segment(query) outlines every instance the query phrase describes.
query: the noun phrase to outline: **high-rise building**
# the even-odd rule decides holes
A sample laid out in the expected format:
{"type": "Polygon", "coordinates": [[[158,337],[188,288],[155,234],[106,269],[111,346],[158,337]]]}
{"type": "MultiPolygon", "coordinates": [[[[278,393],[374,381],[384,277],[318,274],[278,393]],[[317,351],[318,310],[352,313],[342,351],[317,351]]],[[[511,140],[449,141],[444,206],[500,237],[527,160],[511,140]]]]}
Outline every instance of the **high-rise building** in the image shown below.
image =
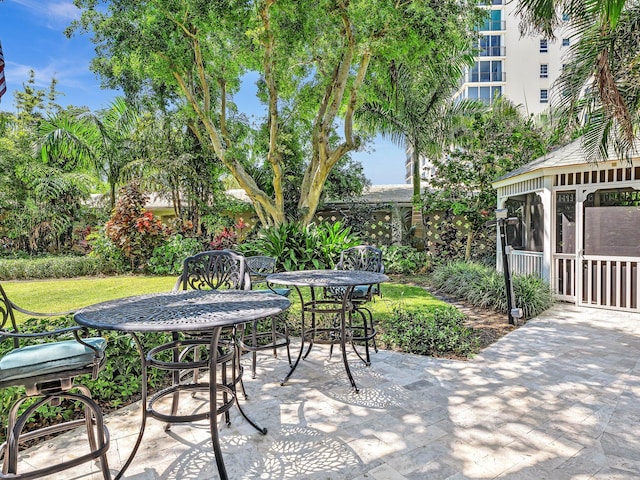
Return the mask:
{"type": "Polygon", "coordinates": [[[478,56],[475,65],[467,72],[458,95],[462,98],[479,99],[488,103],[500,96],[504,96],[516,105],[521,105],[525,114],[538,114],[546,110],[550,102],[553,84],[563,69],[563,59],[574,39],[568,33],[564,35],[562,28],[558,34],[558,38],[551,40],[539,35],[520,36],[520,18],[516,13],[517,3],[503,0],[481,0],[482,6],[490,11],[489,17],[479,28],[478,56]]]}
{"type": "MultiPolygon", "coordinates": [[[[568,28],[561,29],[553,41],[541,35],[520,36],[520,18],[516,13],[517,3],[504,0],[480,0],[482,7],[489,10],[489,16],[479,28],[478,55],[474,66],[467,71],[456,97],[460,98],[479,99],[487,103],[502,95],[516,105],[521,105],[523,113],[538,115],[548,108],[551,99],[553,84],[562,71],[564,58],[575,38],[571,36],[568,28]]],[[[435,172],[429,159],[421,158],[421,169],[424,179],[430,180],[435,172]]],[[[407,148],[406,173],[406,182],[410,183],[412,178],[411,153],[407,148]]],[[[562,19],[568,22],[568,16],[562,19]]]]}

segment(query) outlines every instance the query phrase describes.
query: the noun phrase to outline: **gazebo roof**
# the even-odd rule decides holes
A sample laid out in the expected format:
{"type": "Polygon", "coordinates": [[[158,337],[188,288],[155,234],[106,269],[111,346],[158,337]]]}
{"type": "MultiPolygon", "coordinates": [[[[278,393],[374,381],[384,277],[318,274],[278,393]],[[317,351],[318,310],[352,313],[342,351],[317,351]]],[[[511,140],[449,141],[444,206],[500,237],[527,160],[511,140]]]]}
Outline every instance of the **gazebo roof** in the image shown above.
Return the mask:
{"type": "MultiPolygon", "coordinates": [[[[565,167],[576,165],[586,165],[589,163],[585,156],[583,147],[582,138],[578,139],[543,156],[504,175],[493,182],[494,187],[499,183],[503,185],[505,180],[540,170],[565,167]]],[[[619,157],[610,145],[608,156],[608,160],[618,160],[619,157]]],[[[640,142],[636,142],[635,147],[635,152],[640,152],[640,142]]],[[[598,168],[595,164],[593,168],[598,168]]]]}

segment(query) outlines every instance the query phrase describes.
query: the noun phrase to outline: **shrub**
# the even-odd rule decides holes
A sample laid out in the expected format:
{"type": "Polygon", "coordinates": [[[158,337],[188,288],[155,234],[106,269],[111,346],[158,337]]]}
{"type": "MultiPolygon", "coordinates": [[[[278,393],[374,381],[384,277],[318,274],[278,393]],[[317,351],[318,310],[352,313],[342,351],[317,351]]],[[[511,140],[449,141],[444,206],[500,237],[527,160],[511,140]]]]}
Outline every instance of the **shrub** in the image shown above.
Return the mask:
{"type": "Polygon", "coordinates": [[[202,244],[198,239],[192,238],[186,238],[179,234],[175,234],[169,240],[162,245],[155,248],[151,257],[148,263],[148,268],[151,273],[162,275],[179,275],[182,271],[184,259],[202,250],[202,244]]]}
{"type": "MultiPolygon", "coordinates": [[[[132,339],[128,334],[117,332],[102,332],[108,343],[107,360],[103,369],[95,380],[88,375],[79,377],[76,383],[85,385],[91,390],[92,396],[105,411],[130,403],[132,397],[140,393],[141,363],[138,351],[132,339]]],[[[54,330],[76,325],[71,316],[56,318],[31,318],[20,325],[21,333],[33,333],[54,330]]],[[[79,407],[70,403],[63,403],[56,406],[46,405],[39,408],[32,419],[36,424],[47,423],[47,419],[54,419],[58,417],[69,418],[73,417],[79,407]]],[[[10,407],[24,392],[23,387],[12,387],[3,390],[0,400],[0,418],[6,418],[10,407]]],[[[149,369],[149,383],[152,389],[171,384],[167,373],[157,369],[149,369]]],[[[170,340],[170,336],[163,334],[144,335],[145,349],[170,340]]],[[[12,341],[0,342],[0,357],[6,354],[12,347],[12,341]]],[[[51,337],[30,340],[30,344],[38,342],[52,341],[51,337]]],[[[4,441],[5,430],[0,429],[0,442],[4,441]]],[[[25,408],[30,404],[28,399],[21,409],[25,408]]]]}
{"type": "Polygon", "coordinates": [[[137,183],[133,182],[121,189],[117,203],[110,219],[105,226],[106,235],[130,262],[131,269],[144,268],[155,247],[161,244],[168,234],[168,228],[164,226],[160,220],[154,216],[152,212],[143,210],[149,197],[141,191],[137,183]]]}
{"type": "Polygon", "coordinates": [[[409,353],[424,355],[439,356],[453,355],[469,357],[479,350],[479,341],[472,329],[464,325],[465,315],[453,306],[448,305],[430,310],[420,310],[408,311],[400,307],[394,308],[391,317],[383,322],[379,327],[381,331],[380,340],[386,347],[409,353]]]}
{"type": "Polygon", "coordinates": [[[208,244],[211,250],[235,249],[238,241],[238,236],[236,232],[228,227],[224,227],[222,231],[215,235],[214,239],[208,244]]]}
{"type": "Polygon", "coordinates": [[[57,278],[71,278],[81,276],[88,276],[112,273],[114,272],[112,265],[97,257],[85,256],[52,256],[50,257],[43,257],[24,259],[0,260],[0,279],[5,280],[19,280],[34,279],[57,278]]]}
{"type": "MultiPolygon", "coordinates": [[[[475,263],[458,261],[440,265],[435,268],[431,276],[431,282],[434,287],[446,293],[468,302],[478,307],[491,308],[503,313],[507,313],[507,299],[504,278],[503,274],[491,267],[475,263]]],[[[525,276],[513,274],[512,279],[515,301],[514,307],[523,308],[524,318],[532,318],[549,308],[553,303],[552,293],[548,284],[537,277],[532,275],[525,276]]]]}
{"type": "Polygon", "coordinates": [[[339,254],[342,250],[359,244],[360,240],[352,234],[350,229],[342,226],[339,221],[334,223],[305,226],[295,223],[288,223],[275,227],[262,228],[253,239],[238,246],[239,250],[246,255],[265,255],[277,258],[276,269],[281,270],[295,270],[332,268],[339,258],[339,254]]]}
{"type": "Polygon", "coordinates": [[[352,233],[351,228],[343,226],[340,222],[322,222],[322,223],[311,225],[311,235],[316,241],[316,248],[322,264],[328,268],[333,268],[339,260],[341,252],[350,247],[358,245],[361,243],[358,237],[352,233]]]}
{"type": "Polygon", "coordinates": [[[102,262],[105,267],[110,269],[115,273],[122,273],[131,271],[130,266],[124,254],[106,235],[104,226],[86,236],[91,249],[89,257],[97,259],[102,262]]]}
{"type": "Polygon", "coordinates": [[[378,247],[383,251],[383,261],[385,269],[385,273],[392,274],[413,274],[426,271],[428,264],[428,257],[426,253],[419,251],[412,247],[408,246],[382,246],[378,247]]]}
{"type": "MultiPolygon", "coordinates": [[[[553,297],[550,285],[534,275],[517,275],[513,277],[513,286],[515,301],[517,306],[523,309],[524,318],[531,318],[548,309],[553,305],[553,297]]],[[[506,304],[503,311],[506,312],[506,304]]]]}

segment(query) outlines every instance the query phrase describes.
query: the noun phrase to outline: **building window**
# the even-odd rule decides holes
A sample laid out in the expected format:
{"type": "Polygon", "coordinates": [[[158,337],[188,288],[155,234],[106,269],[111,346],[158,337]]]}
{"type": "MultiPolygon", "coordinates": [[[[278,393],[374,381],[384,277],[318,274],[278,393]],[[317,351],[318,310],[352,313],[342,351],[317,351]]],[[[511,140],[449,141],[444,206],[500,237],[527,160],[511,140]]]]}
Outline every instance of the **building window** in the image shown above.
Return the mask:
{"type": "Polygon", "coordinates": [[[480,27],[480,30],[485,31],[497,31],[505,29],[505,25],[501,18],[502,14],[501,10],[497,9],[495,10],[491,10],[489,16],[480,27]]]}
{"type": "Polygon", "coordinates": [[[467,98],[471,100],[479,100],[483,103],[488,105],[496,99],[502,95],[502,87],[497,85],[491,85],[486,87],[467,87],[467,98]]]}
{"type": "Polygon", "coordinates": [[[570,39],[568,38],[563,38],[562,41],[562,46],[565,47],[569,46],[570,44],[570,39]]]}
{"type": "Polygon", "coordinates": [[[482,82],[499,82],[504,81],[502,69],[502,61],[498,60],[496,61],[484,61],[476,62],[470,71],[469,82],[473,83],[482,82]]]}
{"type": "Polygon", "coordinates": [[[541,89],[540,92],[540,103],[548,103],[548,90],[546,89],[541,89]]]}
{"type": "Polygon", "coordinates": [[[540,39],[540,45],[539,49],[540,53],[547,53],[548,51],[548,43],[547,39],[540,39]]]}
{"type": "Polygon", "coordinates": [[[541,64],[540,67],[540,78],[548,78],[548,64],[541,64]]]}
{"type": "Polygon", "coordinates": [[[467,87],[467,95],[466,95],[468,99],[479,100],[486,104],[490,104],[494,100],[501,96],[502,92],[502,86],[484,86],[482,87],[467,87]]]}
{"type": "Polygon", "coordinates": [[[486,35],[480,37],[479,42],[479,56],[503,56],[504,47],[501,46],[501,35],[486,35]]]}

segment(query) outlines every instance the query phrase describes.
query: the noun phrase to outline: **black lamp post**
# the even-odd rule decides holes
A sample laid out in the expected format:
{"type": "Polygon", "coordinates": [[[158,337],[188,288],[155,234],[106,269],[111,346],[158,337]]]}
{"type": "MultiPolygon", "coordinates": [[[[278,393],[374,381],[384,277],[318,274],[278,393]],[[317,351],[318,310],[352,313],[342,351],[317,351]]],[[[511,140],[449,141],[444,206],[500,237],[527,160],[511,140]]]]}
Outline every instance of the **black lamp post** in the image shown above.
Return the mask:
{"type": "Polygon", "coordinates": [[[510,325],[517,325],[517,319],[522,318],[523,314],[522,309],[515,307],[515,299],[508,261],[506,234],[506,225],[514,225],[519,223],[519,219],[515,217],[507,218],[507,209],[496,209],[496,220],[486,222],[484,226],[498,226],[502,255],[503,271],[505,282],[505,287],[507,299],[508,321],[510,325]]]}

